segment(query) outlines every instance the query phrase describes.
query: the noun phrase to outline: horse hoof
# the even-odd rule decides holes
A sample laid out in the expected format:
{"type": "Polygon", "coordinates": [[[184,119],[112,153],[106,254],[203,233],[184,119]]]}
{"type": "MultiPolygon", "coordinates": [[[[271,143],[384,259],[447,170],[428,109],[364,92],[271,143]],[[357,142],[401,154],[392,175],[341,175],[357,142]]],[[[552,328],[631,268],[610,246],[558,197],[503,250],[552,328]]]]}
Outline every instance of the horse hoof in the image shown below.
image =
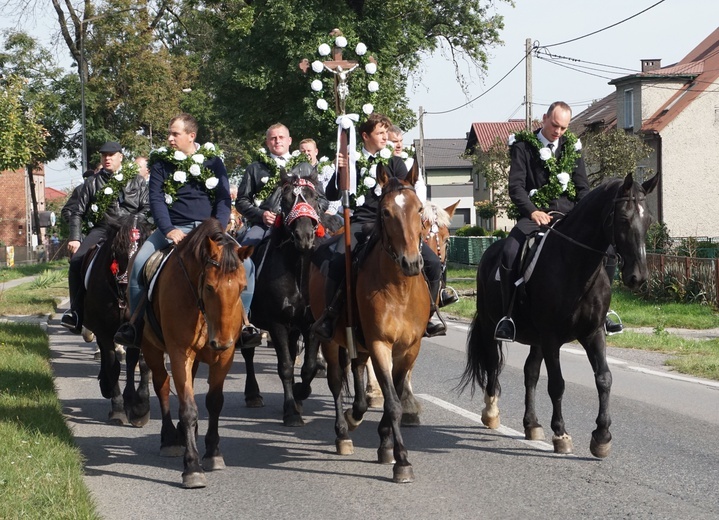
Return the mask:
{"type": "Polygon", "coordinates": [[[381,396],[368,396],[368,407],[374,409],[383,409],[384,407],[384,398],[381,396]]]}
{"type": "Polygon", "coordinates": [[[304,421],[301,416],[295,415],[284,417],[283,422],[284,426],[289,427],[301,427],[305,425],[304,421]]]}
{"type": "Polygon", "coordinates": [[[500,424],[500,419],[499,415],[495,416],[490,416],[483,411],[481,418],[482,423],[489,429],[495,429],[499,428],[500,424]]]}
{"type": "Polygon", "coordinates": [[[611,441],[606,443],[601,444],[594,440],[593,435],[590,442],[590,451],[592,455],[598,458],[606,458],[609,454],[611,450],[611,441]]]}
{"type": "Polygon", "coordinates": [[[126,414],[123,412],[110,412],[108,418],[108,424],[115,426],[123,426],[129,423],[126,414]]]}
{"type": "Polygon", "coordinates": [[[327,371],[326,367],[319,367],[315,375],[315,378],[321,378],[326,379],[327,377],[327,371]]]}
{"type": "Polygon", "coordinates": [[[398,483],[412,483],[415,479],[411,465],[401,466],[395,464],[393,471],[393,482],[398,483]]]}
{"type": "Polygon", "coordinates": [[[411,427],[420,426],[421,424],[420,418],[418,414],[414,413],[403,413],[401,419],[401,426],[411,427]]]}
{"type": "Polygon", "coordinates": [[[220,454],[219,456],[208,457],[202,458],[202,466],[205,471],[215,471],[227,469],[223,458],[220,454]]]}
{"type": "Polygon", "coordinates": [[[335,441],[336,447],[336,451],[338,455],[350,455],[354,454],[354,449],[352,440],[348,439],[338,439],[335,441]]]}
{"type": "Polygon", "coordinates": [[[349,431],[353,431],[361,424],[363,420],[361,419],[357,421],[353,418],[352,414],[352,410],[348,408],[344,413],[344,417],[347,423],[349,431]]]}
{"type": "Polygon", "coordinates": [[[160,456],[165,457],[179,457],[184,456],[185,451],[185,447],[180,445],[170,445],[166,446],[161,446],[160,452],[160,456]]]}
{"type": "Polygon", "coordinates": [[[145,426],[149,421],[150,417],[150,412],[147,413],[141,416],[133,416],[130,420],[130,424],[134,427],[140,428],[145,426]]]}
{"type": "Polygon", "coordinates": [[[205,475],[202,473],[190,473],[192,474],[183,475],[183,487],[186,489],[190,489],[203,488],[207,486],[207,481],[205,475]]]}
{"type": "Polygon", "coordinates": [[[379,464],[394,464],[395,462],[392,448],[379,448],[377,451],[378,459],[379,464]]]}
{"type": "Polygon", "coordinates": [[[537,426],[535,427],[529,427],[525,428],[525,439],[535,441],[541,441],[545,440],[545,435],[542,426],[537,426]]]}
{"type": "Polygon", "coordinates": [[[260,408],[264,407],[264,402],[262,397],[261,396],[257,396],[257,397],[250,398],[246,398],[246,406],[249,408],[260,408]]]}
{"type": "Polygon", "coordinates": [[[554,448],[554,452],[558,454],[569,454],[573,453],[573,445],[572,438],[567,433],[559,437],[554,435],[552,440],[554,448]]]}

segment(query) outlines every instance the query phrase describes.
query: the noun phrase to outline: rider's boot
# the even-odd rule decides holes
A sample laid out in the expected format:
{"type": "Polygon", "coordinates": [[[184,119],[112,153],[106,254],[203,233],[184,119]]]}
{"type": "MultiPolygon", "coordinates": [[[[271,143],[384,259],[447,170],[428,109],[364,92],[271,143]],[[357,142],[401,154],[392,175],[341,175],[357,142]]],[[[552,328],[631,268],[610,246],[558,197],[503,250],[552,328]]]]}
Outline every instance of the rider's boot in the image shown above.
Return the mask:
{"type": "Polygon", "coordinates": [[[330,302],[321,316],[315,322],[312,326],[312,331],[322,340],[329,341],[333,336],[337,319],[345,301],[344,279],[340,283],[327,276],[325,288],[325,301],[330,302]]]}
{"type": "Polygon", "coordinates": [[[442,274],[441,289],[438,306],[441,308],[457,302],[459,298],[457,291],[453,288],[446,285],[446,270],[443,266],[442,274]]]}
{"type": "Polygon", "coordinates": [[[82,321],[81,316],[83,316],[84,310],[84,295],[85,291],[81,289],[75,289],[74,292],[75,296],[72,298],[71,307],[65,312],[61,318],[61,325],[69,330],[73,334],[82,334],[82,321]]]}
{"type": "Polygon", "coordinates": [[[624,328],[620,318],[616,312],[610,309],[606,316],[604,325],[605,329],[605,333],[608,335],[618,334],[623,332],[624,328]],[[619,321],[618,323],[611,319],[609,315],[615,315],[619,321]]]}
{"type": "Polygon", "coordinates": [[[441,280],[434,281],[427,281],[430,294],[430,317],[435,314],[436,314],[441,323],[435,323],[430,320],[427,324],[424,336],[427,337],[432,337],[446,334],[447,327],[445,322],[439,311],[439,307],[434,303],[438,301],[441,284],[441,280]]]}
{"type": "Polygon", "coordinates": [[[516,333],[515,325],[511,315],[513,304],[514,293],[515,287],[514,283],[513,270],[501,266],[500,285],[501,285],[502,301],[505,314],[497,324],[494,336],[495,340],[502,341],[514,341],[516,333]]]}
{"type": "Polygon", "coordinates": [[[134,348],[139,349],[144,328],[144,318],[141,313],[134,321],[131,320],[122,324],[118,329],[113,338],[114,342],[126,348],[134,348]]]}

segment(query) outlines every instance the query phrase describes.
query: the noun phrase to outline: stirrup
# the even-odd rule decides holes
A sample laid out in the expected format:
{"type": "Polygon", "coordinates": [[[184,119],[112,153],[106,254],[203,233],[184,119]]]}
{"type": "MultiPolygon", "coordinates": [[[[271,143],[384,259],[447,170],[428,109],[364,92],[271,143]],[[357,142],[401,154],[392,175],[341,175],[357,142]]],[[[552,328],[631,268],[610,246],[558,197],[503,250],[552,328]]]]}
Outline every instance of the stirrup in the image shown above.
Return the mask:
{"type": "Polygon", "coordinates": [[[515,341],[516,331],[516,327],[514,322],[512,318],[505,316],[498,322],[496,328],[495,327],[494,339],[498,341],[508,341],[512,342],[515,341]],[[511,326],[511,333],[502,330],[500,332],[500,328],[504,329],[503,325],[511,326]]]}
{"type": "Polygon", "coordinates": [[[458,301],[459,297],[458,292],[454,288],[450,286],[446,286],[446,287],[440,290],[439,307],[442,307],[450,305],[458,301]],[[442,298],[446,293],[448,298],[442,298]]]}
{"type": "Polygon", "coordinates": [[[607,313],[604,322],[604,330],[606,335],[609,336],[623,333],[624,328],[623,323],[619,315],[614,311],[610,309],[607,313]],[[610,318],[611,315],[615,316],[618,322],[616,322],[610,318]]]}

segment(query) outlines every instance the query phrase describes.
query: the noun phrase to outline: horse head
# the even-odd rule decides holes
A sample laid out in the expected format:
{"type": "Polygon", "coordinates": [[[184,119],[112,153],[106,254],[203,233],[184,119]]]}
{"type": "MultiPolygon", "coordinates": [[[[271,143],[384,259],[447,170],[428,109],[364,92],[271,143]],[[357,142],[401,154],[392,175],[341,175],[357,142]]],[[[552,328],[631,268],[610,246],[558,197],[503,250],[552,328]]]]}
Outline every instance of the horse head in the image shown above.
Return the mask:
{"type": "Polygon", "coordinates": [[[281,171],[281,206],[282,224],[293,240],[295,247],[302,252],[310,251],[314,244],[314,239],[318,230],[320,219],[319,196],[316,189],[319,184],[316,171],[309,163],[301,162],[288,172],[281,171]]]}
{"type": "Polygon", "coordinates": [[[645,239],[647,231],[651,222],[651,217],[646,205],[646,195],[655,189],[658,182],[659,176],[657,175],[641,184],[634,181],[631,172],[619,186],[614,202],[613,215],[613,239],[616,249],[622,260],[621,272],[624,284],[631,289],[636,288],[646,281],[648,274],[645,239]]]}
{"type": "MultiPolygon", "coordinates": [[[[422,204],[416,194],[412,185],[396,178],[388,178],[383,186],[378,209],[377,230],[382,247],[397,264],[405,276],[414,276],[419,274],[423,267],[423,261],[420,253],[422,204]]],[[[383,168],[378,168],[378,180],[382,181],[380,172],[383,168]]]]}
{"type": "Polygon", "coordinates": [[[202,314],[207,326],[207,343],[212,350],[223,351],[233,346],[238,340],[244,316],[244,312],[240,295],[248,283],[242,262],[251,255],[253,247],[240,247],[236,241],[226,234],[217,220],[212,218],[205,221],[191,232],[177,247],[177,254],[188,282],[196,289],[197,307],[202,314]]]}
{"type": "Polygon", "coordinates": [[[145,215],[141,214],[126,215],[113,222],[110,223],[112,229],[116,230],[111,246],[113,257],[118,262],[118,272],[123,273],[127,272],[128,264],[140,247],[152,232],[152,227],[145,215]]]}
{"type": "Polygon", "coordinates": [[[460,202],[459,199],[456,203],[443,209],[429,201],[425,202],[422,211],[422,236],[424,241],[428,244],[429,248],[439,256],[441,262],[444,264],[446,260],[446,249],[450,234],[449,227],[455,211],[460,202]]]}

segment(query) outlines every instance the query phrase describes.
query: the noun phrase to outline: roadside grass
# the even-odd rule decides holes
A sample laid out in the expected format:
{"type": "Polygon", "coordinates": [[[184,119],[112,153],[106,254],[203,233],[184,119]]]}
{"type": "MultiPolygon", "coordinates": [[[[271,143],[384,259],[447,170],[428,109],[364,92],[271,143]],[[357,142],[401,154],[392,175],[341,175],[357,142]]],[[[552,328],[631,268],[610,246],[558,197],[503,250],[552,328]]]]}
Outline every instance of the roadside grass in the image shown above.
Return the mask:
{"type": "Polygon", "coordinates": [[[67,267],[61,269],[40,271],[35,280],[6,290],[0,290],[0,315],[44,315],[53,313],[56,308],[57,299],[67,297],[68,293],[67,280],[67,267]]]}
{"type": "Polygon", "coordinates": [[[90,494],[83,481],[82,456],[64,419],[54,386],[53,375],[49,361],[50,354],[48,336],[37,325],[0,323],[0,437],[4,440],[0,445],[0,519],[23,518],[82,518],[92,519],[99,518],[90,494]]]}
{"type": "Polygon", "coordinates": [[[68,265],[67,259],[63,259],[45,263],[25,264],[18,264],[13,267],[6,267],[0,268],[0,283],[9,281],[28,276],[33,276],[48,270],[62,269],[63,268],[67,269],[68,265]]]}
{"type": "MultiPolygon", "coordinates": [[[[648,301],[615,283],[613,291],[611,308],[618,313],[626,327],[651,327],[654,333],[650,334],[637,333],[627,329],[623,334],[607,337],[607,345],[626,348],[631,348],[665,353],[671,356],[667,361],[667,365],[682,373],[710,379],[719,380],[719,339],[704,340],[683,338],[678,335],[669,333],[666,328],[693,329],[719,328],[719,313],[709,305],[648,301]]],[[[447,273],[448,284],[460,291],[460,300],[443,310],[448,315],[472,320],[476,307],[476,299],[473,293],[470,295],[462,294],[463,291],[470,292],[475,288],[474,274],[477,270],[469,268],[458,268],[450,266],[447,273]]]]}

